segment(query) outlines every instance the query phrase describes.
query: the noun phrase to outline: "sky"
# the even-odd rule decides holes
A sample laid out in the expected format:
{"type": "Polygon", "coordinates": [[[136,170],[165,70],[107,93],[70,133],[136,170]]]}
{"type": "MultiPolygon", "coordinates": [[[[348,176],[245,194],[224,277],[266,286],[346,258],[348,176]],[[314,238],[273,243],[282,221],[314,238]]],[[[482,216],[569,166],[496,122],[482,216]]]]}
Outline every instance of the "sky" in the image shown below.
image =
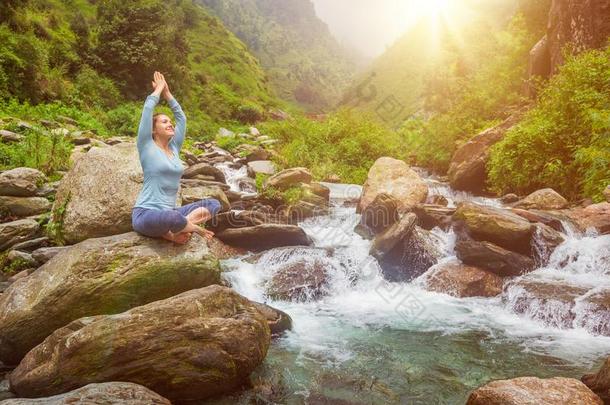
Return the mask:
{"type": "Polygon", "coordinates": [[[349,48],[354,49],[367,58],[373,58],[383,53],[406,29],[412,23],[413,15],[408,8],[415,0],[312,0],[319,18],[326,23],[331,31],[338,41],[349,48]]]}

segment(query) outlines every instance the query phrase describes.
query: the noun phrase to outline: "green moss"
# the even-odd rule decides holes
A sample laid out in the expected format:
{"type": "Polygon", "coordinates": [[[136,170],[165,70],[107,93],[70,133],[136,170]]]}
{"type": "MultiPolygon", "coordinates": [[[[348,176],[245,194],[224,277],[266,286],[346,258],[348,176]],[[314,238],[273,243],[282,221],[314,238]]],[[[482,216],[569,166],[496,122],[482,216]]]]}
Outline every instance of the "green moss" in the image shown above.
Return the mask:
{"type": "Polygon", "coordinates": [[[45,232],[50,239],[57,245],[61,246],[65,244],[65,239],[63,233],[63,225],[64,217],[66,209],[71,197],[71,194],[68,195],[64,202],[57,207],[52,211],[50,220],[45,226],[45,232]]]}

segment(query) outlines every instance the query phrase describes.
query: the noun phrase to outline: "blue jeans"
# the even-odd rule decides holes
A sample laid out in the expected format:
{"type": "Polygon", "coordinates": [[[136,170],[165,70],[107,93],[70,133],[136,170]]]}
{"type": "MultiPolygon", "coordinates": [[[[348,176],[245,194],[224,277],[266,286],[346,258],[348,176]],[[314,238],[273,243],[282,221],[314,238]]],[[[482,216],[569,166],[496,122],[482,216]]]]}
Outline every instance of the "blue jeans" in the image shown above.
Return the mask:
{"type": "Polygon", "coordinates": [[[198,208],[206,208],[210,213],[212,217],[220,211],[221,205],[218,200],[212,198],[208,198],[190,204],[172,209],[164,210],[149,209],[137,207],[134,207],[132,211],[132,226],[135,231],[146,236],[153,237],[161,237],[169,231],[176,233],[184,229],[187,224],[186,216],[198,208]]]}

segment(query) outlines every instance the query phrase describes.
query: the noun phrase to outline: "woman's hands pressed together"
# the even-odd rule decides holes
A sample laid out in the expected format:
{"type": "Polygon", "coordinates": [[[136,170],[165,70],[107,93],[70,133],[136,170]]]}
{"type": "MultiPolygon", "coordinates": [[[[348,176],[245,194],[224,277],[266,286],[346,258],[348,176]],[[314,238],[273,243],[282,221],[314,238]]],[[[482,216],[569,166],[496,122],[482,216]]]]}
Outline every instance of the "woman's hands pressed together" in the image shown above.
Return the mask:
{"type": "Polygon", "coordinates": [[[166,81],[163,75],[159,72],[155,70],[153,77],[152,85],[153,89],[153,94],[157,96],[161,96],[162,95],[165,100],[168,101],[173,97],[169,89],[169,86],[166,81]]]}

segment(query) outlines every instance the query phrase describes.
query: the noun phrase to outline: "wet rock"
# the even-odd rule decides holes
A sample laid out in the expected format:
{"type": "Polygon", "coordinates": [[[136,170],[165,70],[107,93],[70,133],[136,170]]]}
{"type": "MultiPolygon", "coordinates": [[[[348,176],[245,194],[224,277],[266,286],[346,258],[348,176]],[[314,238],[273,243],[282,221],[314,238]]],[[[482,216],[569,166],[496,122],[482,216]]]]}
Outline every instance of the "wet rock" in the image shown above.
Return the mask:
{"type": "Polygon", "coordinates": [[[363,211],[361,217],[360,224],[366,227],[371,231],[373,235],[378,234],[397,222],[399,219],[398,207],[399,203],[394,197],[386,193],[380,193],[375,198],[363,211]]]}
{"type": "Polygon", "coordinates": [[[53,222],[57,224],[65,241],[69,243],[76,243],[86,239],[124,233],[131,231],[131,212],[141,188],[143,176],[135,144],[130,143],[122,143],[117,145],[103,148],[93,148],[84,156],[78,160],[74,166],[62,180],[58,189],[53,209],[53,222]]]}
{"type": "Polygon", "coordinates": [[[222,213],[213,218],[207,226],[217,233],[229,228],[240,228],[261,225],[265,223],[272,222],[268,215],[263,212],[256,210],[247,210],[238,212],[232,211],[222,213]]]}
{"type": "Polygon", "coordinates": [[[531,241],[533,226],[525,219],[507,210],[498,208],[480,205],[469,202],[464,202],[459,204],[453,216],[453,220],[463,222],[470,236],[477,241],[488,241],[507,249],[527,255],[531,254],[531,241]]]}
{"type": "Polygon", "coordinates": [[[606,288],[599,288],[591,292],[577,301],[573,311],[577,314],[575,322],[576,326],[580,327],[595,335],[599,335],[610,336],[610,289],[606,288]]]}
{"type": "Polygon", "coordinates": [[[473,240],[460,232],[456,244],[455,249],[457,257],[465,264],[479,267],[503,277],[510,276],[515,276],[527,273],[531,271],[535,268],[535,263],[531,258],[503,248],[490,242],[473,240]]]}
{"type": "Polygon", "coordinates": [[[0,141],[4,143],[21,142],[19,141],[23,140],[23,136],[14,132],[2,129],[0,129],[0,141]]]}
{"type": "Polygon", "coordinates": [[[227,245],[216,238],[214,238],[208,241],[208,246],[212,255],[218,259],[223,260],[237,257],[245,255],[249,252],[245,249],[243,249],[227,245]]]}
{"type": "Polygon", "coordinates": [[[597,372],[598,373],[588,374],[584,375],[581,379],[582,382],[594,392],[603,400],[606,405],[610,403],[610,356],[604,362],[597,372]]]}
{"type": "Polygon", "coordinates": [[[369,253],[378,260],[384,276],[388,281],[409,281],[423,274],[431,267],[436,264],[441,255],[435,239],[431,233],[416,226],[416,216],[411,213],[404,215],[400,220],[374,239],[369,253]]]}
{"type": "Polygon", "coordinates": [[[193,178],[198,175],[202,175],[209,176],[213,177],[213,180],[223,183],[226,183],[225,174],[219,169],[206,163],[199,163],[185,169],[183,174],[183,178],[193,178]]]}
{"type": "Polygon", "coordinates": [[[58,405],[81,404],[115,404],[140,405],[171,405],[170,401],[157,394],[153,391],[140,385],[127,382],[110,382],[106,383],[90,384],[70,392],[51,397],[35,399],[21,398],[15,398],[2,402],[3,405],[58,405]]]}
{"type": "Polygon", "coordinates": [[[263,303],[251,302],[265,317],[269,326],[272,336],[278,336],[282,334],[286,331],[292,329],[292,320],[290,316],[285,312],[272,307],[263,303]]]}
{"type": "Polygon", "coordinates": [[[568,206],[568,201],[554,190],[551,188],[544,188],[546,189],[541,189],[534,192],[525,197],[514,204],[514,208],[547,210],[562,209],[568,206]]]}
{"type": "Polygon", "coordinates": [[[559,328],[573,328],[576,317],[574,309],[576,300],[588,292],[589,288],[572,285],[565,282],[555,281],[530,277],[524,277],[507,283],[503,296],[503,300],[510,309],[517,313],[525,315],[530,318],[541,322],[549,326],[559,328]]]}
{"type": "Polygon", "coordinates": [[[280,267],[273,276],[266,286],[266,295],[275,300],[284,300],[300,302],[315,300],[325,295],[325,288],[327,285],[329,276],[326,270],[324,261],[315,258],[311,260],[305,259],[290,263],[280,267]]]}
{"type": "Polygon", "coordinates": [[[500,200],[502,203],[507,204],[513,203],[518,201],[519,199],[519,198],[516,194],[510,193],[501,197],[500,200]]]}
{"type": "Polygon", "coordinates": [[[220,274],[217,260],[211,256],[204,240],[195,234],[187,245],[176,245],[160,239],[147,238],[133,232],[125,234],[88,240],[61,251],[31,275],[14,283],[0,298],[0,360],[8,364],[16,364],[33,347],[41,342],[56,329],[84,316],[117,313],[153,301],[166,298],[184,291],[205,286],[219,282],[220,274]]]}
{"type": "Polygon", "coordinates": [[[534,377],[520,377],[515,379],[493,381],[473,391],[467,400],[466,405],[558,405],[563,404],[568,405],[602,405],[602,400],[581,382],[572,378],[557,377],[545,379],[534,377]]]}
{"type": "Polygon", "coordinates": [[[451,227],[452,216],[455,212],[455,208],[448,208],[443,206],[427,204],[419,204],[412,208],[412,212],[416,214],[417,218],[417,224],[423,228],[429,230],[431,230],[436,227],[446,230],[451,227]]]}
{"type": "Polygon", "coordinates": [[[257,251],[283,246],[294,246],[301,245],[308,246],[312,244],[312,241],[300,227],[294,225],[276,224],[263,224],[247,227],[226,229],[216,234],[219,239],[227,244],[257,251]]]}
{"type": "Polygon", "coordinates": [[[229,288],[218,286],[209,286],[135,308],[120,314],[81,318],[56,331],[30,352],[10,375],[11,390],[19,395],[34,397],[54,395],[92,382],[129,381],[151,388],[174,403],[195,402],[231,391],[246,382],[249,375],[264,359],[270,343],[270,332],[266,319],[252,303],[229,288]]]}
{"type": "Polygon", "coordinates": [[[270,187],[276,188],[281,190],[285,190],[293,186],[299,185],[301,183],[310,183],[312,179],[312,176],[308,169],[303,167],[296,167],[283,170],[265,180],[264,185],[265,188],[270,187]]]}
{"type": "Polygon", "coordinates": [[[0,196],[0,212],[6,213],[18,217],[23,217],[40,214],[49,211],[51,208],[51,203],[46,198],[40,197],[24,197],[4,196],[0,196]]]}
{"type": "Polygon", "coordinates": [[[561,232],[565,231],[562,223],[560,218],[557,216],[547,212],[538,210],[527,210],[512,208],[510,211],[526,219],[531,223],[541,223],[550,227],[557,231],[561,232]]]}
{"type": "Polygon", "coordinates": [[[459,297],[491,297],[499,295],[502,291],[503,279],[495,274],[480,268],[455,262],[440,263],[434,267],[427,273],[425,282],[426,288],[432,291],[440,292],[459,297]]]}
{"type": "Polygon", "coordinates": [[[428,193],[428,188],[420,176],[403,161],[394,159],[387,157],[382,157],[376,161],[369,171],[357,209],[358,212],[362,212],[368,205],[372,203],[377,195],[381,193],[386,193],[396,198],[399,202],[399,211],[403,212],[417,204],[425,201],[428,193]]]}
{"type": "Polygon", "coordinates": [[[594,229],[601,234],[610,234],[610,203],[606,202],[603,203],[593,204],[583,208],[577,208],[570,210],[565,210],[561,212],[565,213],[583,232],[590,228],[594,229]]]}
{"type": "Polygon", "coordinates": [[[534,224],[533,241],[533,248],[534,258],[539,265],[545,265],[549,259],[554,250],[566,240],[563,235],[551,227],[541,223],[534,224]]]}
{"type": "Polygon", "coordinates": [[[450,185],[455,189],[468,191],[476,193],[484,192],[487,179],[486,165],[489,158],[491,147],[503,138],[505,134],[519,119],[522,114],[516,113],[497,126],[488,129],[471,138],[470,140],[457,149],[452,158],[448,171],[450,185]]]}
{"type": "Polygon", "coordinates": [[[40,226],[37,221],[29,218],[3,223],[0,224],[0,251],[6,250],[16,244],[37,237],[40,230],[40,226]]]}
{"type": "Polygon", "coordinates": [[[199,201],[206,198],[213,198],[219,201],[221,205],[221,212],[228,211],[230,208],[230,203],[226,195],[222,189],[214,186],[210,187],[204,187],[190,187],[182,189],[181,193],[181,197],[182,205],[186,205],[195,202],[199,201]]]}
{"type": "Polygon", "coordinates": [[[32,256],[36,261],[40,265],[44,264],[57,254],[63,250],[70,248],[68,247],[59,247],[55,246],[53,247],[44,247],[36,249],[32,252],[32,256]]]}
{"type": "Polygon", "coordinates": [[[426,200],[426,204],[437,205],[446,207],[448,205],[448,201],[447,198],[441,195],[435,194],[437,195],[429,195],[426,200]]]}
{"type": "Polygon", "coordinates": [[[252,161],[247,163],[249,170],[251,170],[253,174],[252,178],[257,174],[273,175],[276,170],[274,165],[271,161],[267,160],[261,160],[259,161],[252,161]]]}
{"type": "Polygon", "coordinates": [[[38,170],[32,168],[20,167],[0,173],[0,195],[4,196],[27,197],[34,196],[38,188],[43,184],[46,179],[45,175],[38,170]]]}

